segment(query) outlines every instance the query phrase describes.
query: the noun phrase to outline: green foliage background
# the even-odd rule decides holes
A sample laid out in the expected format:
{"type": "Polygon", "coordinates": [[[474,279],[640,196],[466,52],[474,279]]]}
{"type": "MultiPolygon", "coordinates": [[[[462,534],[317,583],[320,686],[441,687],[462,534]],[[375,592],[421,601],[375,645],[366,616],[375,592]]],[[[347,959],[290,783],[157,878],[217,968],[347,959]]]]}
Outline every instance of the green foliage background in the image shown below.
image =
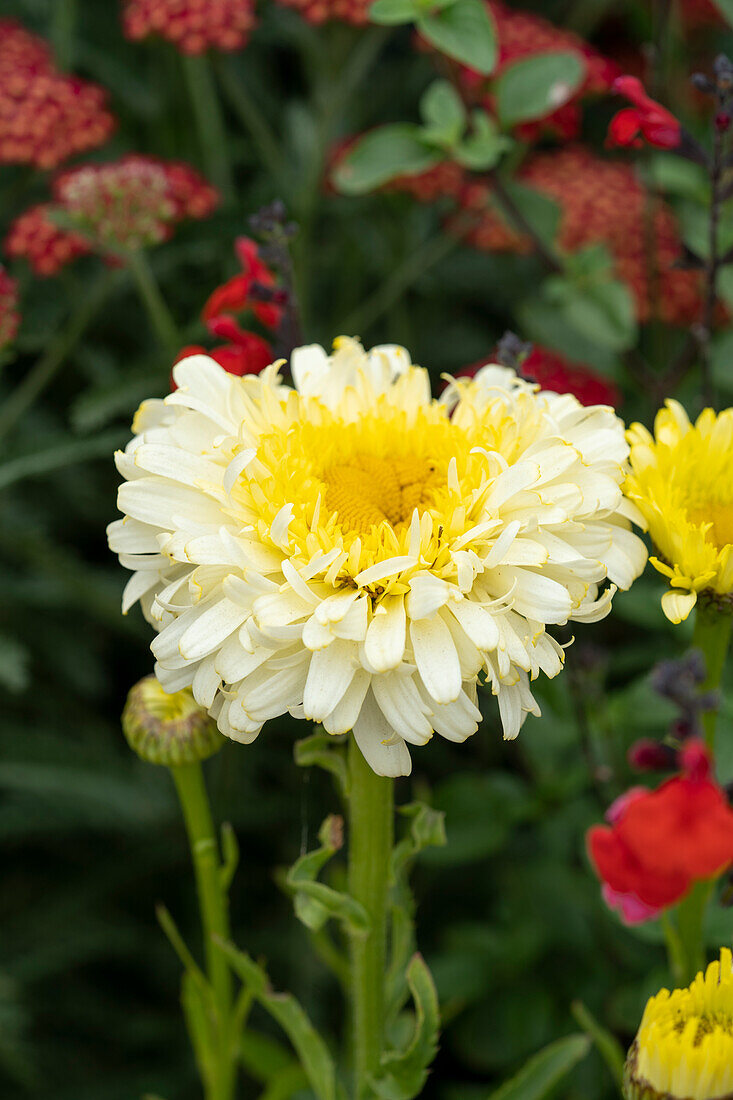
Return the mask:
{"type": "MultiPolygon", "coordinates": [[[[154,904],[162,899],[195,943],[196,917],[185,841],[169,774],[133,759],[120,736],[119,717],[129,685],[150,670],[149,633],[137,612],[120,617],[122,571],[106,549],[104,527],[115,515],[116,476],[110,455],[126,438],[131,414],[142,397],[166,393],[170,368],[125,274],[87,258],[54,279],[39,282],[21,269],[23,322],[17,358],[0,373],[1,401],[60,333],[69,315],[97,293],[106,297],[55,380],[5,443],[0,465],[0,853],[0,1096],[72,1100],[129,1100],[148,1092],[179,1100],[199,1095],[177,1002],[179,965],[154,920],[154,904]]],[[[664,622],[659,606],[660,585],[648,574],[616,601],[614,615],[599,627],[579,627],[565,675],[539,688],[545,717],[528,721],[517,743],[502,743],[494,701],[484,699],[485,724],[463,747],[436,741],[413,754],[415,773],[397,784],[398,801],[421,797],[447,812],[448,846],[424,853],[416,875],[420,945],[433,971],[446,1012],[445,1033],[426,1095],[444,1100],[482,1099],[540,1046],[575,1029],[570,1003],[579,997],[626,1042],[634,1032],[646,997],[668,979],[658,930],[629,931],[605,909],[584,852],[584,831],[630,781],[624,751],[638,736],[662,733],[671,716],[647,684],[652,660],[680,652],[688,635],[664,622]]],[[[203,338],[198,312],[211,289],[236,270],[232,244],[258,206],[281,196],[302,226],[296,256],[307,338],[327,343],[341,331],[405,345],[435,376],[481,358],[507,327],[518,327],[516,305],[542,277],[534,257],[496,257],[467,250],[440,234],[438,213],[395,194],[355,199],[323,193],[321,172],[332,141],[380,122],[411,118],[433,71],[424,57],[409,48],[409,29],[357,31],[337,24],[314,29],[283,8],[268,4],[251,46],[216,63],[222,84],[242,82],[277,137],[278,162],[265,163],[262,147],[245,131],[235,97],[226,101],[228,149],[236,180],[236,197],[206,222],[186,225],[150,258],[186,343],[203,338]]],[[[265,956],[276,984],[293,989],[326,1031],[339,1027],[336,989],[311,952],[275,874],[308,846],[336,799],[325,776],[293,766],[293,741],[308,731],[279,721],[251,747],[229,746],[207,766],[215,807],[237,829],[243,860],[232,893],[234,939],[255,956],[265,956]]],[[[108,87],[120,126],[99,160],[137,150],[202,164],[179,56],[163,43],[134,45],[124,40],[113,0],[4,0],[3,11],[55,41],[64,65],[108,87]]],[[[0,227],[48,191],[43,174],[0,168],[0,227]]],[[[611,1079],[595,1053],[562,1086],[566,1100],[614,1096],[611,1079]]],[[[625,387],[625,416],[650,415],[650,401],[606,351],[595,353],[595,366],[619,377],[625,387]]],[[[614,23],[633,45],[646,39],[650,12],[636,3],[617,6],[614,23]]],[[[587,113],[588,136],[600,146],[609,108],[605,103],[587,113]]],[[[720,909],[710,930],[711,946],[730,939],[733,919],[720,909]]],[[[560,23],[570,10],[560,2],[540,6],[560,23]]],[[[690,63],[678,41],[670,62],[684,72],[690,63]]],[[[254,1073],[243,1095],[256,1096],[265,1088],[254,1073]]],[[[724,779],[733,776],[733,754],[721,763],[724,779]]],[[[694,379],[681,395],[695,406],[694,379]]],[[[732,715],[724,713],[722,743],[732,715]]]]}

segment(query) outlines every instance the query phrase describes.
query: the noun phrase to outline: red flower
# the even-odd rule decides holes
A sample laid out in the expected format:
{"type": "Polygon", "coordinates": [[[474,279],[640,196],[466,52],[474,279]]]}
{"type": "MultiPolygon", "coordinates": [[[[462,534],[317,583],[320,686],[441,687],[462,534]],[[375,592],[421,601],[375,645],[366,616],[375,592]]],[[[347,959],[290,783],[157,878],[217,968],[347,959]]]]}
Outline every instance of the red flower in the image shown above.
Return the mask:
{"type": "Polygon", "coordinates": [[[681,129],[679,121],[665,108],[647,95],[640,80],[634,76],[624,75],[617,78],[613,84],[613,90],[627,98],[634,106],[620,111],[612,119],[608,129],[607,143],[608,147],[642,147],[644,140],[651,145],[663,149],[674,149],[679,145],[681,138],[681,129]]]}
{"type": "MultiPolygon", "coordinates": [[[[232,321],[235,331],[227,329],[227,334],[232,336],[233,342],[209,350],[199,345],[191,345],[183,348],[176,358],[175,364],[192,355],[201,354],[206,355],[215,360],[227,372],[237,376],[258,373],[272,362],[273,356],[269,344],[256,334],[239,329],[232,321]]],[[[171,374],[171,391],[175,390],[177,386],[171,374]]],[[[221,330],[218,334],[224,336],[225,332],[221,330]]]]}
{"type": "Polygon", "coordinates": [[[620,908],[626,922],[649,919],[685,896],[695,882],[720,875],[733,861],[733,812],[723,791],[711,777],[709,758],[700,742],[688,741],[681,752],[682,772],[654,790],[636,787],[614,803],[607,814],[609,825],[590,828],[587,839],[590,858],[604,885],[604,894],[611,905],[620,908]]]}
{"type": "Polygon", "coordinates": [[[277,0],[283,5],[297,10],[304,20],[314,25],[319,25],[328,21],[338,21],[360,27],[369,21],[368,13],[372,0],[277,0]]]}
{"type": "Polygon", "coordinates": [[[253,0],[123,0],[123,23],[125,36],[136,41],[155,33],[170,41],[183,53],[193,55],[200,54],[211,48],[229,52],[239,50],[244,47],[255,24],[253,0]]]}
{"type": "Polygon", "coordinates": [[[280,307],[271,303],[260,302],[251,297],[251,288],[255,282],[270,288],[275,285],[275,278],[271,270],[260,260],[257,243],[247,237],[240,237],[235,244],[235,250],[243,270],[241,274],[235,276],[219,287],[209,296],[202,310],[202,319],[208,322],[224,314],[251,309],[262,324],[269,328],[275,329],[279,323],[282,311],[280,307]]]}
{"type": "Polygon", "coordinates": [[[109,137],[115,121],[106,108],[107,93],[99,86],[56,71],[49,48],[45,42],[10,19],[0,19],[0,163],[31,164],[42,169],[53,168],[73,155],[101,145],[109,137]]]}
{"type": "Polygon", "coordinates": [[[28,209],[12,222],[4,245],[7,254],[12,257],[23,257],[27,260],[35,274],[41,277],[48,277],[56,274],[65,266],[81,255],[88,254],[91,250],[89,242],[79,235],[63,230],[54,224],[47,215],[54,208],[49,204],[38,204],[28,209]]]}
{"type": "Polygon", "coordinates": [[[16,281],[10,277],[0,264],[0,351],[12,341],[16,335],[20,319],[18,311],[18,294],[16,281]]]}
{"type": "MultiPolygon", "coordinates": [[[[531,352],[524,361],[521,368],[522,375],[539,383],[543,390],[547,390],[557,393],[570,393],[575,395],[582,404],[587,406],[599,404],[617,406],[621,398],[616,388],[594,372],[588,366],[571,362],[559,353],[535,344],[531,352]]],[[[485,364],[493,361],[491,356],[458,372],[458,376],[472,376],[485,364]]]]}

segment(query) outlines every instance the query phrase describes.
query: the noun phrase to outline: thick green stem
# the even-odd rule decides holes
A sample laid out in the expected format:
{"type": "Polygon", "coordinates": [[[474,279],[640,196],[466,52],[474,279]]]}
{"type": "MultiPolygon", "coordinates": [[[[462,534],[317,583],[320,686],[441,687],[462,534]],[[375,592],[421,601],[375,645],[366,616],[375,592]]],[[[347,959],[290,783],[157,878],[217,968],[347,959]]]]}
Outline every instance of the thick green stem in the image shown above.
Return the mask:
{"type": "Polygon", "coordinates": [[[386,964],[386,938],[389,873],[393,839],[393,780],[375,774],[364,759],[352,734],[349,747],[350,792],[349,797],[349,892],[368,912],[372,928],[367,936],[351,935],[351,983],[354,1073],[354,1098],[360,1100],[369,1094],[369,1079],[379,1069],[384,1039],[384,988],[386,964]]]}
{"type": "Polygon", "coordinates": [[[181,57],[192,103],[202,153],[209,177],[227,201],[233,199],[234,189],[226,133],[218,92],[211,69],[209,60],[205,55],[181,57]]]}
{"type": "Polygon", "coordinates": [[[701,881],[696,883],[677,908],[677,936],[676,951],[671,952],[670,962],[674,977],[680,986],[688,985],[705,964],[704,920],[713,885],[708,881],[701,881]]]}
{"type": "Polygon", "coordinates": [[[208,1089],[207,1100],[233,1100],[237,1058],[230,1032],[232,1009],[232,981],[228,962],[213,940],[213,936],[229,940],[229,925],[227,896],[221,879],[219,849],[202,770],[199,763],[170,767],[182,809],[191,850],[201,917],[207,973],[213,992],[216,1011],[216,1049],[213,1056],[216,1070],[208,1089]]]}
{"type": "MultiPolygon", "coordinates": [[[[716,690],[720,684],[729,644],[733,617],[728,610],[720,610],[712,603],[704,604],[698,601],[696,613],[693,644],[703,652],[706,665],[706,678],[702,686],[705,691],[716,690]]],[[[717,709],[705,713],[702,719],[706,743],[712,752],[714,748],[717,713],[717,709]]]]}
{"type": "Polygon", "coordinates": [[[136,250],[128,253],[126,257],[128,266],[134,277],[141,302],[149,316],[152,325],[160,341],[167,350],[174,353],[180,350],[181,341],[177,326],[164,299],[144,251],[136,250]]]}
{"type": "Polygon", "coordinates": [[[83,298],[67,324],[49,343],[47,349],[26,374],[23,380],[13,392],[5,399],[0,407],[0,440],[7,435],[55,376],[89,325],[93,320],[111,291],[119,282],[121,272],[110,272],[97,281],[90,293],[83,298]]]}

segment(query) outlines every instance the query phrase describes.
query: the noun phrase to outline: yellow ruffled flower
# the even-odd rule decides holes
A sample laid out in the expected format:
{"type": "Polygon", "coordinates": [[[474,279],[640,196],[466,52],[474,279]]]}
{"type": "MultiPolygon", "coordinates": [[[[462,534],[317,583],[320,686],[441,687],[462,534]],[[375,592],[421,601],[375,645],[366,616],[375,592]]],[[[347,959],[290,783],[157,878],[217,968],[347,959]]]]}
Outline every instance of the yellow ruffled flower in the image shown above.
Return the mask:
{"type": "Polygon", "coordinates": [[[671,991],[664,989],[649,1000],[635,1041],[630,1050],[626,1068],[625,1094],[628,1100],[727,1100],[733,1095],[733,963],[730,949],[721,949],[720,960],[710,964],[704,973],[699,973],[688,988],[671,991]]]}
{"type": "Polygon", "coordinates": [[[634,423],[626,434],[629,442],[631,473],[626,481],[625,493],[641,512],[659,556],[649,558],[656,569],[670,580],[670,589],[662,599],[662,609],[669,620],[676,624],[687,618],[702,592],[730,603],[733,589],[733,408],[716,415],[712,409],[704,409],[693,426],[681,404],[669,399],[656,416],[653,436],[642,424],[634,423]]]}

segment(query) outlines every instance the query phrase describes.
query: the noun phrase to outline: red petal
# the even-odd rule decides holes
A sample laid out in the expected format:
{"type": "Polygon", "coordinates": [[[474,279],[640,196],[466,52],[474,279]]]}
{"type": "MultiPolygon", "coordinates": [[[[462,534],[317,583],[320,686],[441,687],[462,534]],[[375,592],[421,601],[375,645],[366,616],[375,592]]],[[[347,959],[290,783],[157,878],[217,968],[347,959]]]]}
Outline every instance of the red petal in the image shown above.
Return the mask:
{"type": "Polygon", "coordinates": [[[632,108],[624,108],[613,117],[610,122],[606,139],[609,146],[630,147],[640,147],[642,143],[638,137],[641,127],[640,119],[637,111],[632,108]]]}
{"type": "Polygon", "coordinates": [[[249,275],[238,275],[229,280],[224,284],[214,290],[203,307],[202,317],[204,321],[228,311],[237,311],[245,308],[248,302],[249,292],[252,280],[249,275]]]}

